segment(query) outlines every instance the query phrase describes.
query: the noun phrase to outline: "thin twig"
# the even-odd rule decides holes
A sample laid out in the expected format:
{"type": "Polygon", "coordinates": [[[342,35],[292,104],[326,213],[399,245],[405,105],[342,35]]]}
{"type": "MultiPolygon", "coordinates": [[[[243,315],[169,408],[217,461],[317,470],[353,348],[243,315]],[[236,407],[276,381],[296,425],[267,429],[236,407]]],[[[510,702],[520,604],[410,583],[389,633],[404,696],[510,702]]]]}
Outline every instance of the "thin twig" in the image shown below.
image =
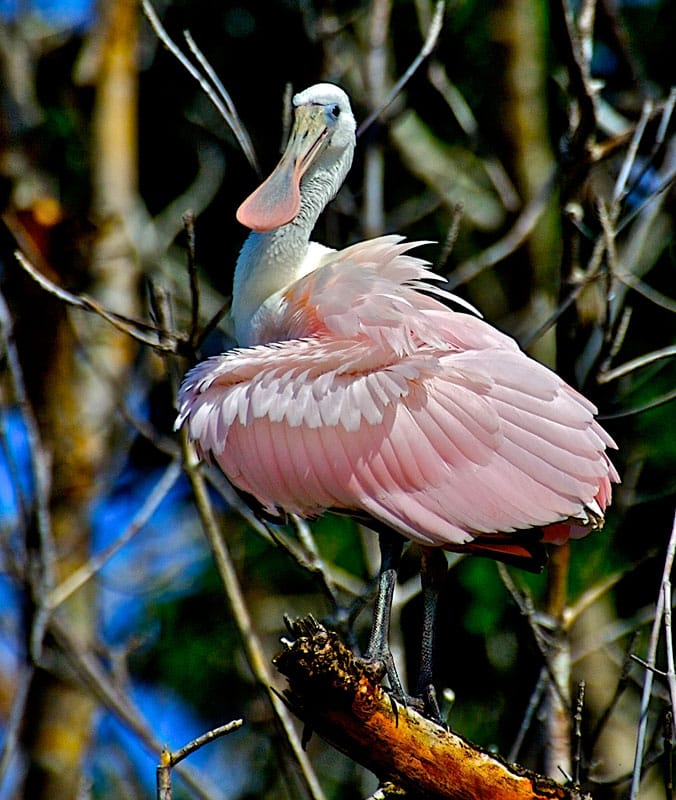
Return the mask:
{"type": "Polygon", "coordinates": [[[674,648],[672,626],[672,603],[671,580],[667,576],[664,581],[663,588],[665,645],[667,665],[667,669],[666,674],[672,712],[676,712],[676,673],[674,657],[674,648]]]}
{"type": "Polygon", "coordinates": [[[439,256],[435,266],[435,272],[441,272],[451,254],[456,242],[460,230],[460,226],[463,215],[464,207],[462,203],[457,203],[454,207],[452,211],[451,223],[439,256]]]}
{"type": "Polygon", "coordinates": [[[158,38],[162,43],[197,82],[216,108],[236,138],[253,169],[260,175],[260,170],[249,138],[229,96],[216,77],[211,67],[205,68],[206,60],[187,33],[186,39],[193,52],[207,72],[206,76],[198,70],[172,40],[160,20],[149,0],[142,0],[143,10],[158,38]],[[214,74],[214,85],[209,81],[214,74]]]}
{"type": "Polygon", "coordinates": [[[395,99],[420,66],[435,48],[442,26],[445,4],[443,0],[436,3],[435,12],[424,43],[419,53],[405,72],[393,87],[378,107],[373,110],[359,126],[357,132],[357,137],[361,136],[389,106],[395,99]]]}
{"type": "MultiPolygon", "coordinates": [[[[35,517],[39,542],[38,562],[26,564],[26,573],[23,578],[30,590],[35,608],[30,633],[29,649],[32,658],[36,663],[41,659],[44,637],[50,613],[43,603],[43,599],[54,585],[56,570],[56,554],[49,508],[49,501],[51,490],[50,467],[41,439],[37,422],[26,391],[19,357],[14,340],[12,321],[4,296],[0,293],[0,325],[4,354],[8,367],[13,396],[21,414],[27,435],[31,477],[33,482],[35,517]]],[[[16,745],[16,741],[8,738],[3,747],[3,761],[10,764],[12,756],[11,747],[16,745]]],[[[27,693],[22,695],[22,702],[26,703],[27,693]]]]}
{"type": "Polygon", "coordinates": [[[547,684],[548,676],[547,668],[543,666],[540,671],[536,685],[531,693],[528,705],[518,732],[514,742],[507,757],[510,763],[516,763],[518,759],[526,735],[531,725],[536,712],[542,702],[542,698],[547,684]]]}
{"type": "Polygon", "coordinates": [[[661,195],[671,188],[676,178],[676,170],[670,170],[663,179],[658,187],[646,198],[629,212],[617,223],[616,234],[620,233],[648,206],[653,203],[661,195]]]}
{"type": "MultiPolygon", "coordinates": [[[[367,89],[367,103],[372,112],[376,112],[383,107],[387,84],[387,50],[392,0],[374,0],[370,5],[365,63],[365,81],[367,89]]],[[[378,236],[384,232],[385,218],[384,188],[385,182],[385,162],[384,147],[380,137],[372,137],[365,147],[364,154],[363,183],[363,205],[361,223],[365,236],[378,236]]]]}
{"type": "Polygon", "coordinates": [[[676,302],[662,293],[648,285],[643,281],[632,273],[619,271],[614,274],[618,280],[631,288],[656,305],[661,307],[670,312],[676,313],[676,302]]]}
{"type": "Polygon", "coordinates": [[[642,414],[648,411],[670,402],[676,399],[676,389],[674,389],[642,405],[625,409],[625,410],[613,413],[598,414],[597,420],[610,420],[621,419],[642,414]]]}
{"type": "Polygon", "coordinates": [[[191,301],[190,305],[191,309],[191,313],[190,330],[188,339],[192,347],[194,347],[199,335],[199,314],[200,302],[199,283],[197,275],[196,261],[195,218],[194,214],[190,209],[183,213],[183,220],[187,243],[187,264],[191,301]]]}
{"type": "Polygon", "coordinates": [[[578,685],[578,691],[575,706],[573,734],[573,740],[574,744],[572,760],[573,778],[575,785],[580,785],[581,781],[582,751],[582,728],[584,701],[586,685],[584,681],[580,681],[578,685]]]}
{"type": "MultiPolygon", "coordinates": [[[[552,659],[553,644],[543,635],[532,600],[529,596],[521,593],[516,586],[508,570],[504,564],[498,562],[497,567],[501,580],[517,605],[522,615],[526,617],[535,642],[543,660],[543,664],[553,690],[557,695],[562,706],[569,706],[569,701],[565,696],[553,670],[552,659]]],[[[558,620],[553,624],[558,624],[558,620]]]]}
{"type": "Polygon", "coordinates": [[[663,742],[664,740],[664,758],[665,768],[664,772],[665,778],[665,800],[673,800],[674,781],[673,776],[674,767],[673,758],[674,728],[674,711],[673,709],[665,713],[663,742]]]}
{"type": "Polygon", "coordinates": [[[229,507],[241,516],[256,533],[278,546],[291,557],[298,566],[311,573],[317,573],[319,580],[332,605],[335,601],[327,586],[336,587],[354,597],[362,597],[367,591],[363,581],[333,564],[328,564],[322,559],[318,562],[314,561],[308,550],[300,545],[283,531],[258,518],[254,512],[238,495],[220,472],[208,470],[205,477],[223,498],[229,507]],[[321,574],[323,569],[327,575],[321,574]]]}
{"type": "Polygon", "coordinates": [[[311,529],[307,521],[294,514],[290,517],[302,546],[305,552],[309,567],[311,572],[319,577],[325,596],[328,598],[334,612],[338,609],[339,605],[335,586],[314,539],[311,529]]]}
{"type": "MultiPolygon", "coordinates": [[[[150,752],[156,754],[161,752],[163,748],[162,742],[157,739],[147,721],[129,698],[128,693],[117,686],[111,677],[91,651],[80,643],[73,632],[72,627],[63,619],[59,613],[55,613],[50,620],[50,629],[78,676],[89,688],[102,705],[112,712],[127,728],[133,732],[150,752]]],[[[222,796],[222,791],[211,784],[209,776],[196,770],[187,764],[181,764],[176,768],[181,777],[196,796],[208,800],[216,800],[222,796]]]]}
{"type": "Polygon", "coordinates": [[[643,355],[629,361],[611,370],[603,372],[598,375],[597,380],[600,384],[608,383],[630,373],[662,359],[676,356],[676,345],[671,345],[643,355]]]}
{"type": "Polygon", "coordinates": [[[556,175],[552,174],[521,212],[508,232],[499,240],[475,256],[469,258],[460,264],[448,277],[449,284],[448,288],[452,289],[470,281],[486,269],[495,265],[517,250],[530,235],[547,207],[556,183],[556,175]]]}
{"type": "Polygon", "coordinates": [[[37,270],[31,263],[20,251],[16,251],[15,256],[22,267],[43,289],[67,304],[86,311],[97,314],[116,328],[143,344],[148,345],[158,351],[177,353],[182,351],[184,343],[183,337],[160,330],[151,324],[141,321],[107,310],[96,301],[85,295],[75,295],[58,286],[37,270]]]}
{"type": "Polygon", "coordinates": [[[637,155],[639,145],[644,133],[649,120],[653,112],[653,104],[651,100],[646,100],[643,106],[641,116],[637,124],[629,147],[616,181],[612,197],[613,219],[613,223],[617,222],[620,207],[623,200],[627,194],[627,183],[637,155]]]}
{"type": "MultiPolygon", "coordinates": [[[[641,702],[634,765],[629,799],[635,800],[638,796],[645,750],[649,705],[652,692],[653,678],[654,674],[652,669],[646,669],[641,702]]],[[[651,667],[655,667],[660,630],[662,626],[664,611],[664,588],[665,582],[669,581],[676,550],[676,513],[667,549],[663,573],[648,650],[647,662],[651,667]]]]}
{"type": "Polygon", "coordinates": [[[300,776],[306,791],[313,800],[324,800],[324,794],[301,743],[287,708],[273,688],[272,677],[258,637],[255,632],[236,571],[225,541],[218,526],[204,480],[195,455],[183,430],[181,437],[184,454],[184,469],[191,485],[200,519],[214,556],[231,611],[237,626],[250,668],[257,682],[267,695],[276,719],[284,733],[284,741],[288,743],[291,753],[299,768],[300,776]]]}
{"type": "Polygon", "coordinates": [[[165,498],[182,473],[180,460],[173,460],[168,467],[128,526],[113,543],[99,553],[93,556],[73,572],[49,593],[45,600],[45,606],[50,609],[55,609],[93,577],[109,562],[120,549],[130,542],[145,525],[165,498]]]}
{"type": "Polygon", "coordinates": [[[563,37],[558,37],[569,80],[570,92],[576,107],[569,112],[568,146],[572,157],[576,160],[584,158],[591,139],[596,129],[596,109],[595,105],[596,87],[590,76],[590,63],[586,59],[569,0],[561,0],[552,4],[552,18],[563,37]]]}
{"type": "Polygon", "coordinates": [[[27,663],[20,671],[15,680],[14,693],[8,717],[5,722],[4,735],[0,757],[0,786],[4,785],[8,771],[12,766],[18,747],[20,733],[24,723],[26,706],[29,692],[35,671],[33,663],[27,663]]]}
{"type": "Polygon", "coordinates": [[[176,765],[197,750],[207,744],[242,727],[244,723],[242,719],[237,719],[213,729],[198,737],[176,751],[169,752],[170,762],[172,767],[176,765]]]}
{"type": "MultiPolygon", "coordinates": [[[[481,138],[479,125],[469,105],[454,83],[449,79],[444,65],[437,60],[432,60],[428,67],[427,73],[429,81],[440,94],[450,108],[455,119],[469,140],[472,149],[476,151],[484,149],[481,138]]],[[[481,163],[503,206],[510,213],[518,211],[522,203],[518,193],[501,162],[492,154],[482,156],[481,163]]]]}
{"type": "Polygon", "coordinates": [[[208,337],[218,326],[225,316],[226,318],[231,306],[231,298],[227,298],[208,322],[203,326],[200,334],[195,343],[195,350],[199,350],[208,337]]]}
{"type": "Polygon", "coordinates": [[[566,608],[563,621],[564,629],[569,631],[573,625],[585,611],[597,602],[616,586],[619,581],[627,575],[626,571],[618,571],[608,576],[597,582],[583,592],[578,598],[574,605],[566,608]]]}
{"type": "Polygon", "coordinates": [[[588,752],[593,753],[599,738],[612,714],[628,686],[630,682],[630,673],[632,662],[631,655],[638,639],[638,632],[636,629],[632,635],[630,643],[625,653],[619,679],[612,698],[605,708],[588,738],[588,752]]]}
{"type": "MultiPolygon", "coordinates": [[[[219,97],[223,100],[228,113],[223,117],[231,129],[251,166],[252,166],[259,178],[262,174],[253,145],[248,133],[242,122],[230,95],[205,57],[194,41],[189,31],[185,30],[183,34],[188,46],[214,87],[219,97]]],[[[207,90],[208,97],[213,100],[207,90]]],[[[219,110],[221,106],[215,105],[219,110]]]]}
{"type": "Polygon", "coordinates": [[[171,776],[171,770],[187,757],[207,744],[233,732],[241,728],[244,723],[242,719],[237,719],[208,731],[190,742],[176,751],[170,751],[165,747],[161,750],[160,761],[156,768],[158,800],[171,800],[172,795],[171,776]]]}

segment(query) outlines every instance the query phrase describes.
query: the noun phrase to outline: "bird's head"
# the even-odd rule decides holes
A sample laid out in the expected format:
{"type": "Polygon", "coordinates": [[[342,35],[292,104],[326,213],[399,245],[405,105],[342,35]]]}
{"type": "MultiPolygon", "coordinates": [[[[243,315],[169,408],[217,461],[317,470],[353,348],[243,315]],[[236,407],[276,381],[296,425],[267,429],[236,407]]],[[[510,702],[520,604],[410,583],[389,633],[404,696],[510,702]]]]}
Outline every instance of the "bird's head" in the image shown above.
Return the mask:
{"type": "Polygon", "coordinates": [[[323,175],[328,191],[324,203],[336,194],[350,167],[355,144],[356,125],[347,94],[336,85],[321,82],[295,95],[293,99],[294,111],[294,123],[286,149],[279,163],[271,175],[242,203],[237,212],[239,222],[255,231],[269,231],[291,222],[299,213],[301,206],[301,180],[306,185],[313,176],[323,175]]]}

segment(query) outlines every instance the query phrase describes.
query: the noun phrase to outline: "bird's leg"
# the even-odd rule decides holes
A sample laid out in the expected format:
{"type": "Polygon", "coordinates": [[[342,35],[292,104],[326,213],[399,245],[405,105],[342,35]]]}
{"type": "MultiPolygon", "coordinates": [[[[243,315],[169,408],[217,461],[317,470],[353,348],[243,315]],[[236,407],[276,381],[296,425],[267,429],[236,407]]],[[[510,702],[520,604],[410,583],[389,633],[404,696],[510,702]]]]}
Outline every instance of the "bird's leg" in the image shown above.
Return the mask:
{"type": "Polygon", "coordinates": [[[379,532],[379,543],[381,555],[381,563],[378,587],[369,644],[364,657],[366,661],[384,666],[393,694],[404,703],[406,699],[406,695],[396,669],[389,645],[389,636],[392,600],[405,539],[392,531],[384,530],[379,532]]]}
{"type": "Polygon", "coordinates": [[[441,722],[441,717],[433,681],[434,641],[436,620],[440,591],[447,573],[447,563],[444,553],[438,548],[423,548],[421,571],[421,579],[423,599],[423,619],[420,666],[416,691],[416,696],[423,700],[425,711],[434,721],[441,722]]]}

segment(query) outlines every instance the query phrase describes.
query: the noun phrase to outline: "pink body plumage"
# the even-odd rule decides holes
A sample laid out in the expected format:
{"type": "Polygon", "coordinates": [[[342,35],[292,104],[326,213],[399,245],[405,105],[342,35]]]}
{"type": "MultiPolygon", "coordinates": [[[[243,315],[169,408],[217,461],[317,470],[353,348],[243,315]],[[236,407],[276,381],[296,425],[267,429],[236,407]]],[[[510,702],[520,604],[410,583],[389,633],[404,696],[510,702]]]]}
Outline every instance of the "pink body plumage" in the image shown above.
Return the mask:
{"type": "Polygon", "coordinates": [[[179,395],[179,425],[185,422],[203,454],[211,454],[231,482],[257,499],[271,514],[282,510],[312,517],[329,508],[365,513],[419,543],[456,549],[483,534],[507,533],[569,520],[594,528],[611,498],[610,482],[618,478],[604,451],[614,442],[594,419],[595,407],[552,372],[523,353],[514,341],[474,315],[449,309],[437,298],[455,299],[432,284],[424,263],[405,252],[413,246],[393,236],[367,241],[326,257],[325,264],[290,286],[283,294],[274,322],[268,320],[257,345],[234,350],[201,363],[188,373],[179,395]]]}
{"type": "Polygon", "coordinates": [[[597,409],[553,372],[524,354],[514,342],[474,314],[450,309],[445,303],[467,304],[439,288],[424,262],[408,253],[414,245],[392,235],[362,242],[337,252],[308,242],[318,214],[339,188],[351,164],[355,125],[346,94],[336,87],[322,83],[294,97],[296,121],[287,150],[275,171],[239,208],[238,219],[254,230],[245,244],[234,276],[233,319],[241,347],[198,364],[186,377],[180,391],[177,427],[185,424],[201,455],[214,458],[233,485],[253,496],[271,515],[286,510],[309,518],[329,509],[351,513],[424,544],[528,561],[542,556],[525,529],[545,529],[538,537],[557,542],[601,525],[617,474],[605,452],[615,444],[594,418],[597,409]]]}

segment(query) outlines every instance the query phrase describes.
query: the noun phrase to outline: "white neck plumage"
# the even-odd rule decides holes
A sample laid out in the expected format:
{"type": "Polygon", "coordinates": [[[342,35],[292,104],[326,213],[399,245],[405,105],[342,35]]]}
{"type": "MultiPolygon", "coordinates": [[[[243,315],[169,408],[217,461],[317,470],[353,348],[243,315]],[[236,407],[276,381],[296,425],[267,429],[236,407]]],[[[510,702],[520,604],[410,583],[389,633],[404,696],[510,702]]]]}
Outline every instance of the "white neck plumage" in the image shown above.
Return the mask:
{"type": "Polygon", "coordinates": [[[336,153],[329,148],[324,154],[329,157],[317,162],[315,167],[305,175],[301,187],[300,209],[291,222],[269,231],[260,232],[252,231],[244,243],[236,266],[233,289],[232,317],[238,342],[244,345],[250,342],[248,327],[253,316],[259,307],[269,298],[315,268],[316,264],[307,258],[311,233],[320,214],[340,188],[351,165],[353,149],[347,149],[336,158],[336,153]]]}

